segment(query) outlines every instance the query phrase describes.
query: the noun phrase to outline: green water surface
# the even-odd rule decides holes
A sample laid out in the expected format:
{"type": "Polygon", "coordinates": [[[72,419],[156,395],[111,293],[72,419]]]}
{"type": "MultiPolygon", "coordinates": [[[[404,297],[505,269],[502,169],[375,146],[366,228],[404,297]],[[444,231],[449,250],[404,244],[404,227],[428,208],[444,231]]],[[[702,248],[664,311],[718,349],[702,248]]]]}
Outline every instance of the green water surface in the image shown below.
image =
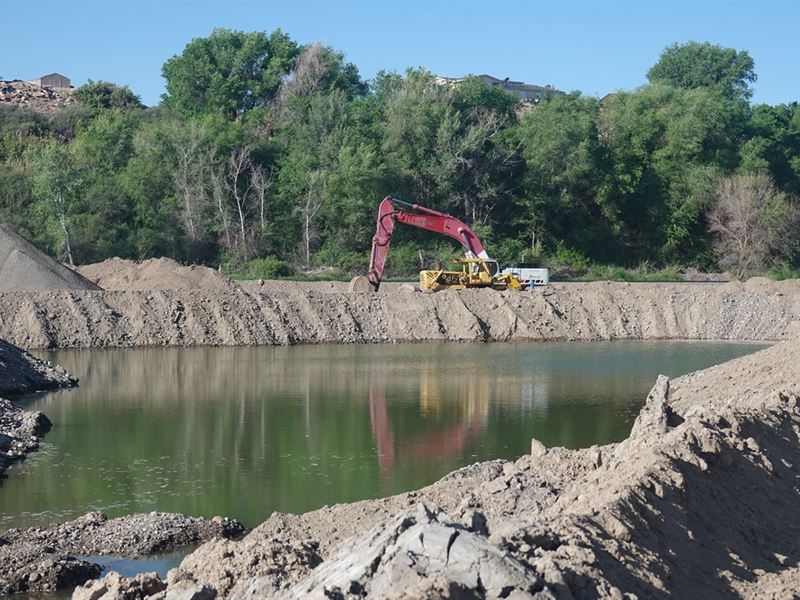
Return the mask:
{"type": "Polygon", "coordinates": [[[45,394],[21,402],[26,408],[42,410],[54,422],[39,451],[12,469],[0,488],[0,527],[42,525],[101,509],[111,517],[134,512],[173,511],[199,516],[227,515],[254,527],[273,511],[300,512],[329,504],[387,495],[424,486],[457,467],[492,458],[515,458],[529,451],[531,436],[549,445],[581,447],[624,439],[658,373],[676,376],[758,350],[765,345],[724,343],[619,341],[584,343],[439,344],[59,351],[41,354],[81,378],[79,389],[45,394]]]}

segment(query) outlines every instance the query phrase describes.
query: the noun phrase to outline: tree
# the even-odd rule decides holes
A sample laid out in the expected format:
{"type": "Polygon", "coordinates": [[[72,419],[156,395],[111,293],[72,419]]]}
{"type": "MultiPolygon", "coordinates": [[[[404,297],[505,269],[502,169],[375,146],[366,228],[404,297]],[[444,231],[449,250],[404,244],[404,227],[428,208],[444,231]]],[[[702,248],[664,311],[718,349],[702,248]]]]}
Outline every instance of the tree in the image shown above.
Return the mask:
{"type": "Polygon", "coordinates": [[[616,218],[615,212],[609,200],[605,184],[608,168],[604,149],[600,142],[597,127],[598,101],[575,93],[546,98],[535,110],[524,117],[516,134],[523,146],[522,153],[526,168],[524,196],[520,201],[522,212],[519,219],[524,221],[532,248],[540,243],[552,251],[560,243],[591,256],[602,256],[609,251],[610,229],[616,218]]]}
{"type": "Polygon", "coordinates": [[[777,186],[793,194],[800,195],[800,108],[795,104],[771,106],[761,104],[752,108],[746,127],[746,139],[737,147],[741,160],[737,171],[744,174],[754,174],[760,172],[771,172],[777,186]]]}
{"type": "Polygon", "coordinates": [[[110,82],[89,80],[86,84],[79,87],[75,92],[76,98],[86,106],[96,111],[108,109],[133,110],[144,108],[139,96],[130,90],[128,86],[119,86],[110,82]]]}
{"type": "Polygon", "coordinates": [[[748,272],[758,272],[788,257],[795,248],[800,224],[800,213],[797,206],[778,190],[769,176],[762,173],[753,175],[736,175],[722,179],[716,190],[716,205],[708,214],[709,230],[715,236],[714,247],[720,266],[725,269],[732,269],[736,277],[741,279],[748,272]]]}
{"type": "Polygon", "coordinates": [[[34,173],[32,179],[34,196],[36,200],[36,211],[45,222],[53,238],[57,239],[57,247],[62,259],[66,259],[71,267],[75,265],[72,249],[72,221],[74,205],[78,197],[80,177],[67,148],[56,142],[50,142],[40,149],[34,148],[30,156],[30,166],[34,173]]]}
{"type": "Polygon", "coordinates": [[[229,119],[255,108],[269,105],[281,84],[283,77],[289,73],[299,52],[298,46],[278,28],[269,35],[263,32],[244,32],[225,29],[215,29],[209,37],[192,39],[181,54],[169,59],[162,68],[162,74],[166,81],[167,93],[162,96],[164,106],[174,108],[186,115],[196,115],[208,112],[220,111],[229,119]]]}
{"type": "Polygon", "coordinates": [[[701,43],[692,41],[681,45],[675,44],[667,47],[662,53],[659,60],[647,73],[650,83],[661,83],[686,89],[693,89],[701,87],[716,88],[729,98],[748,98],[752,96],[752,90],[749,85],[757,81],[757,76],[754,70],[754,62],[747,51],[738,51],[705,42],[701,43]]]}

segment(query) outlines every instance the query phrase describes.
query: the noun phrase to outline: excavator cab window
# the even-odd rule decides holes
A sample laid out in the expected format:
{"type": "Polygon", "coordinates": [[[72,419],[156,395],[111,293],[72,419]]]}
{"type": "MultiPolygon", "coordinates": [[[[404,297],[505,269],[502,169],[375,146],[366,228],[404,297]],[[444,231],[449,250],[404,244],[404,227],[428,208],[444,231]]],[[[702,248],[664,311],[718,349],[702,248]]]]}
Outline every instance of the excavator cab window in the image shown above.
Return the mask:
{"type": "Polygon", "coordinates": [[[486,263],[487,268],[491,276],[496,276],[499,272],[499,266],[497,261],[492,260],[488,260],[486,263]]]}

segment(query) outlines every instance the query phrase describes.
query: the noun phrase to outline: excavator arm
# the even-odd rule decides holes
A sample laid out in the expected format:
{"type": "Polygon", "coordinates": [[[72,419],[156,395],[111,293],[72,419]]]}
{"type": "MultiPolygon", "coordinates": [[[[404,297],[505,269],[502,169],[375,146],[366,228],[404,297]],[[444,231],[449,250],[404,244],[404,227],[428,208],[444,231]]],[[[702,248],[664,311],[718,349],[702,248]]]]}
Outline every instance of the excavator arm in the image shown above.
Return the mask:
{"type": "Polygon", "coordinates": [[[461,221],[448,214],[414,204],[409,203],[387,196],[379,205],[376,234],[373,238],[368,276],[369,284],[375,292],[379,289],[395,225],[397,222],[443,234],[456,240],[464,247],[467,258],[490,259],[482,244],[471,228],[461,221]]]}

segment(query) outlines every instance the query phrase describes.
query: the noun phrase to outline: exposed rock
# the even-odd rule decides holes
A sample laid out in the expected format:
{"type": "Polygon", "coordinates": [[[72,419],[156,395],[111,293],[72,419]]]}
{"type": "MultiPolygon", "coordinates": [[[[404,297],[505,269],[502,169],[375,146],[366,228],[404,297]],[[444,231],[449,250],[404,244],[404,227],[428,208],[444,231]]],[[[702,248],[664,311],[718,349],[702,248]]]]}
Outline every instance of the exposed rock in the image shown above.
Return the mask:
{"type": "MultiPolygon", "coordinates": [[[[102,513],[94,512],[69,522],[44,528],[10,529],[0,535],[0,594],[28,591],[51,591],[77,586],[99,575],[103,567],[75,558],[77,556],[120,556],[133,557],[170,552],[187,546],[218,537],[240,537],[246,530],[236,521],[220,518],[209,520],[170,513],[154,513],[132,515],[110,520],[102,513]]],[[[88,587],[82,592],[90,597],[99,591],[100,587],[88,587]]],[[[130,590],[151,588],[131,583],[130,590]]],[[[130,583],[111,578],[108,582],[130,583]]],[[[138,598],[135,591],[130,591],[131,598],[138,598]]]]}
{"type": "Polygon", "coordinates": [[[257,577],[232,597],[238,600],[249,598],[280,598],[295,599],[332,597],[352,600],[363,597],[386,598],[413,597],[409,590],[417,590],[414,595],[430,592],[429,578],[437,577],[436,588],[443,585],[447,589],[458,589],[461,594],[485,598],[507,598],[512,592],[529,594],[544,589],[544,584],[533,570],[512,558],[482,537],[468,531],[458,524],[453,523],[443,514],[435,515],[422,503],[379,525],[354,542],[342,548],[302,580],[285,590],[276,587],[272,577],[257,577]]]}
{"type": "Polygon", "coordinates": [[[62,368],[45,361],[40,360],[24,350],[0,339],[0,396],[10,397],[38,391],[62,388],[74,387],[79,382],[62,368]]]}
{"type": "Polygon", "coordinates": [[[11,81],[0,81],[0,105],[7,105],[29,109],[44,113],[51,113],[73,104],[78,104],[72,89],[44,87],[17,80],[11,81]]]}
{"type": "MultiPolygon", "coordinates": [[[[78,381],[61,368],[37,359],[22,349],[0,340],[0,395],[12,396],[39,390],[76,386],[78,381]]],[[[44,414],[38,411],[26,411],[14,405],[7,400],[0,398],[0,478],[11,463],[22,458],[39,447],[39,438],[50,429],[51,423],[44,414]]]]}
{"type": "Polygon", "coordinates": [[[131,578],[125,578],[114,572],[110,572],[101,579],[90,581],[83,585],[76,587],[72,595],[73,600],[141,600],[156,597],[166,589],[166,584],[157,577],[156,573],[144,573],[131,578]]]}

